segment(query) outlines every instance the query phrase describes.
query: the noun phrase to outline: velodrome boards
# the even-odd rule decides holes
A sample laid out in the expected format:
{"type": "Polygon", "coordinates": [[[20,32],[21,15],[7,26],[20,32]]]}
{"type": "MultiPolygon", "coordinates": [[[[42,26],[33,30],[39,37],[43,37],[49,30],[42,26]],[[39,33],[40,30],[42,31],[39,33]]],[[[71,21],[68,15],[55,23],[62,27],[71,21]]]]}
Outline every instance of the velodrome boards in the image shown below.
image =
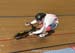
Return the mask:
{"type": "Polygon", "coordinates": [[[2,50],[1,53],[7,53],[12,51],[25,50],[36,48],[38,48],[43,47],[56,45],[65,43],[69,43],[74,42],[75,44],[75,38],[74,33],[75,35],[74,31],[75,33],[75,14],[74,16],[75,12],[75,0],[0,0],[0,44],[6,45],[0,49],[2,50]],[[27,27],[23,24],[26,22],[28,22],[34,19],[35,18],[30,16],[34,16],[36,13],[41,12],[42,12],[53,13],[57,15],[58,15],[60,23],[58,28],[57,28],[55,33],[53,34],[60,34],[58,35],[52,35],[46,38],[47,39],[40,40],[38,37],[32,36],[33,37],[29,36],[28,38],[20,40],[20,41],[13,40],[7,41],[5,41],[9,39],[7,38],[13,38],[14,35],[18,32],[25,31],[23,30],[27,30],[31,27],[27,27]],[[68,33],[69,34],[64,34],[64,33],[68,33]],[[71,33],[73,34],[70,34],[71,33]],[[62,34],[64,35],[61,35],[62,34]],[[31,40],[33,41],[30,41],[31,40]]]}
{"type": "Polygon", "coordinates": [[[58,15],[64,15],[67,14],[65,15],[69,14],[73,14],[71,15],[75,14],[75,3],[74,5],[75,1],[75,0],[0,0],[0,16],[34,16],[36,13],[41,12],[54,13],[58,15]]]}

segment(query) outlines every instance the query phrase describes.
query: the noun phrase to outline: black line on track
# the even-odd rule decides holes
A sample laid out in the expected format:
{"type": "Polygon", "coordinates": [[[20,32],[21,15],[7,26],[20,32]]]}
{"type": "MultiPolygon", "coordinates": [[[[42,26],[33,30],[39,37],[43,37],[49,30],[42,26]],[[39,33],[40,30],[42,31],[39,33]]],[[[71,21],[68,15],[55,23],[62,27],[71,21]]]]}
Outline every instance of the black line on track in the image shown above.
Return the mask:
{"type": "MultiPolygon", "coordinates": [[[[24,17],[28,17],[26,18],[31,17],[35,17],[33,16],[0,16],[0,18],[19,18],[22,17],[20,18],[24,17]]],[[[55,14],[58,16],[75,16],[75,14],[55,14]]]]}
{"type": "Polygon", "coordinates": [[[47,46],[43,47],[35,48],[25,50],[21,50],[12,52],[9,53],[18,53],[28,51],[36,50],[45,48],[54,47],[66,45],[73,44],[75,44],[75,42],[70,42],[72,43],[64,43],[51,46],[47,46]]]}

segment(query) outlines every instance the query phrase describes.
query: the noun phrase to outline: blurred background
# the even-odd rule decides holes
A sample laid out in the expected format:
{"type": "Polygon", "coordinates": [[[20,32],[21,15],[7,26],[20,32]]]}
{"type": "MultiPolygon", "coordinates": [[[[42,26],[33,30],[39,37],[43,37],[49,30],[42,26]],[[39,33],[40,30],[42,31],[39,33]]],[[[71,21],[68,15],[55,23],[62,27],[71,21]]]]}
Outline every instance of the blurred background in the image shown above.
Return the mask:
{"type": "MultiPolygon", "coordinates": [[[[75,0],[0,0],[0,53],[8,53],[12,51],[25,50],[36,48],[50,46],[56,45],[64,43],[69,43],[74,42],[75,44],[75,0]],[[53,35],[52,37],[52,35],[43,40],[41,40],[37,37],[35,36],[31,36],[25,39],[17,41],[15,40],[11,40],[14,36],[16,33],[21,32],[25,30],[31,29],[29,28],[31,27],[27,27],[23,24],[26,22],[29,22],[33,20],[36,13],[39,13],[37,12],[42,12],[56,14],[58,16],[60,23],[57,29],[56,28],[56,32],[53,35]],[[31,40],[33,41],[30,41],[31,40]]],[[[71,46],[67,45],[66,46],[62,46],[49,48],[42,50],[44,49],[32,51],[26,52],[26,51],[23,53],[42,53],[44,51],[50,50],[54,50],[62,48],[66,48],[65,47],[67,48],[71,46]]]]}

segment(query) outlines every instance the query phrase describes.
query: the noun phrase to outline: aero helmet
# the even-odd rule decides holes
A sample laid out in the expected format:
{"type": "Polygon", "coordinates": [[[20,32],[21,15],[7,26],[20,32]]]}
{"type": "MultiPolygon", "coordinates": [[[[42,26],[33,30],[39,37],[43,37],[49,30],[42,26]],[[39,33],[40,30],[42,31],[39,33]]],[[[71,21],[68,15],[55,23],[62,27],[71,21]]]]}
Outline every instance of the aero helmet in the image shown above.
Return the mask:
{"type": "Polygon", "coordinates": [[[44,18],[46,15],[46,13],[37,13],[35,17],[35,18],[37,21],[41,21],[43,17],[44,18]]]}

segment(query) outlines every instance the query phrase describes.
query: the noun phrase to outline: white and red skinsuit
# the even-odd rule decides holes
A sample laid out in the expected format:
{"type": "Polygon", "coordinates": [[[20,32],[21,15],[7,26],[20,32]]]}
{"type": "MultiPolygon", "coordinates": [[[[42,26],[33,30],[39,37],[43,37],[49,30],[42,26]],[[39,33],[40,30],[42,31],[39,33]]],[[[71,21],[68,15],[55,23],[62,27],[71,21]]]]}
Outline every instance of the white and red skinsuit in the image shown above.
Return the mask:
{"type": "MultiPolygon", "coordinates": [[[[33,32],[33,34],[39,34],[50,30],[54,30],[57,26],[59,22],[58,17],[54,14],[46,14],[46,15],[42,21],[43,23],[42,27],[38,30],[33,32]],[[51,27],[52,23],[53,24],[57,25],[55,27],[51,27]]],[[[33,24],[37,23],[37,20],[36,19],[32,21],[31,24],[33,24]]]]}

